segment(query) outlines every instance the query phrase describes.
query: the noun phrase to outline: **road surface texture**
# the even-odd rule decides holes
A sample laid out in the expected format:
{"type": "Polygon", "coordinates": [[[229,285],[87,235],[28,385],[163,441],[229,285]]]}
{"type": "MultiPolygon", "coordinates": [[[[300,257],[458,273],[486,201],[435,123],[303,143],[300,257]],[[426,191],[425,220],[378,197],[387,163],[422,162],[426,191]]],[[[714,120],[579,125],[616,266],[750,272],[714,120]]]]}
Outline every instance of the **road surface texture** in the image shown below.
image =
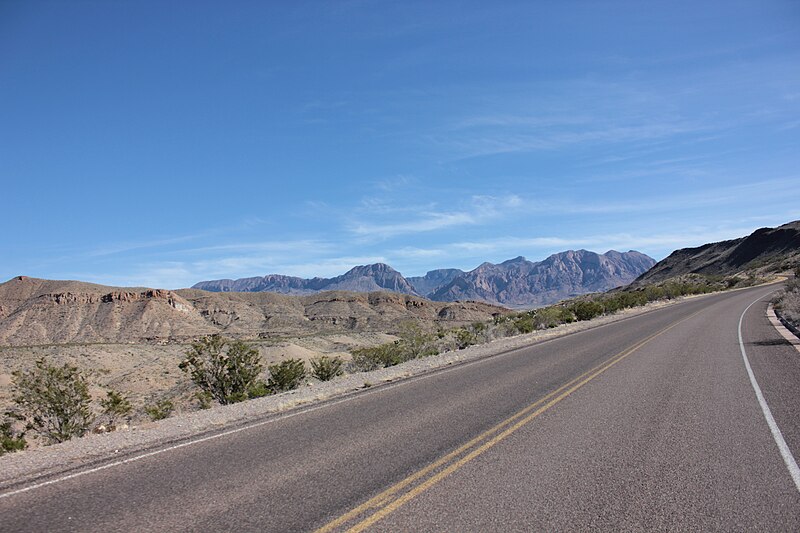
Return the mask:
{"type": "Polygon", "coordinates": [[[800,353],[777,333],[764,315],[772,286],[701,297],[615,323],[389,385],[368,389],[362,394],[276,417],[271,422],[66,479],[39,480],[39,487],[19,486],[0,496],[0,531],[574,531],[579,530],[800,531],[800,491],[789,467],[800,454],[800,353]],[[749,376],[739,341],[740,316],[741,338],[751,369],[785,444],[782,456],[749,376]]]}

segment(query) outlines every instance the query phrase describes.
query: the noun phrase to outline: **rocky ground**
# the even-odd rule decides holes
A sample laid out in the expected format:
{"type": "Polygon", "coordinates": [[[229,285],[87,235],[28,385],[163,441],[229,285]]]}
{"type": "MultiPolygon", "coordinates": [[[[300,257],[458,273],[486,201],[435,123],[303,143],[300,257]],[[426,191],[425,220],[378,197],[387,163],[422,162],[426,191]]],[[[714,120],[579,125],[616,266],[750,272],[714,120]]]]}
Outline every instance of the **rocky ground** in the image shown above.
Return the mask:
{"type": "Polygon", "coordinates": [[[776,312],[785,320],[800,331],[800,280],[795,278],[787,283],[786,289],[777,299],[775,303],[776,312]]]}
{"type": "MultiPolygon", "coordinates": [[[[133,422],[138,423],[147,419],[143,407],[164,398],[172,400],[178,413],[196,410],[195,387],[186,373],[177,368],[189,346],[185,344],[123,344],[100,343],[7,347],[0,348],[0,414],[13,405],[11,381],[13,371],[30,369],[36,360],[44,356],[51,364],[60,365],[67,363],[76,366],[88,375],[91,385],[90,392],[95,400],[103,398],[109,388],[120,392],[130,400],[134,410],[133,422]]],[[[370,346],[392,341],[397,337],[377,332],[357,332],[348,334],[341,333],[276,340],[256,340],[249,343],[259,350],[264,366],[290,358],[307,360],[321,355],[336,356],[349,361],[351,349],[363,346],[370,346]]],[[[95,409],[100,405],[94,401],[95,409]]]]}

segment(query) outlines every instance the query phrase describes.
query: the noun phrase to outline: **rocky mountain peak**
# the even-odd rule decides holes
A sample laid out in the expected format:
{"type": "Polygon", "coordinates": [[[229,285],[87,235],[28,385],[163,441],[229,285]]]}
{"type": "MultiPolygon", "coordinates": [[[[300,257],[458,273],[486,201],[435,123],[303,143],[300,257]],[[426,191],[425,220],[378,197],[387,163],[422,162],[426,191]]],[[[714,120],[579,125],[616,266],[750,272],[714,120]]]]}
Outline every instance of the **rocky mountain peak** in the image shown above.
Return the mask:
{"type": "Polygon", "coordinates": [[[485,262],[470,272],[454,269],[431,270],[424,276],[406,278],[398,271],[384,263],[356,266],[342,275],[330,279],[322,278],[306,279],[275,275],[237,280],[220,280],[199,283],[193,287],[218,292],[238,291],[255,292],[268,291],[289,294],[305,294],[327,290],[343,290],[361,292],[388,291],[421,296],[440,301],[479,300],[496,304],[523,307],[542,305],[574,295],[605,290],[629,283],[655,262],[648,257],[635,252],[601,255],[585,250],[569,250],[551,256],[541,262],[532,262],[521,256],[496,264],[485,262]]]}

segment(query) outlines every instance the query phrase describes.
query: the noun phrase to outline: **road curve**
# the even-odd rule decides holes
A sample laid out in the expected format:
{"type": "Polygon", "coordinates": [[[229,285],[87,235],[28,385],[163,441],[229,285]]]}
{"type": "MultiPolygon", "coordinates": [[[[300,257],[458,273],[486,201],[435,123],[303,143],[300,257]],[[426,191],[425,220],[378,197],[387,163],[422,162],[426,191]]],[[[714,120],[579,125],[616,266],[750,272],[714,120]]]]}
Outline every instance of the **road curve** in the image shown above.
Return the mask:
{"type": "Polygon", "coordinates": [[[395,384],[375,388],[349,399],[243,431],[28,490],[0,495],[0,531],[316,531],[734,530],[800,531],[800,496],[758,402],[740,351],[738,328],[743,311],[754,302],[742,319],[742,340],[753,373],[792,457],[800,457],[800,354],[776,333],[764,315],[772,286],[701,297],[604,326],[395,384]]]}

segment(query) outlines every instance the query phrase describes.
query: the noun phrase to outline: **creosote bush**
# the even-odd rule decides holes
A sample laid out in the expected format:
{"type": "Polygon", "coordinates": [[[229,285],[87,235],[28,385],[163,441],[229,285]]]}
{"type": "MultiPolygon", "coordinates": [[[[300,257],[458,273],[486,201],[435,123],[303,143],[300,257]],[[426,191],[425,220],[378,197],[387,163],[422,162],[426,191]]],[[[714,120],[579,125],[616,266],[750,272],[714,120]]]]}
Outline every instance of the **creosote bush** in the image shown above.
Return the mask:
{"type": "Polygon", "coordinates": [[[273,364],[268,366],[270,376],[266,387],[275,393],[291,390],[297,388],[306,375],[305,363],[299,359],[288,359],[279,363],[273,364]]]}
{"type": "Polygon", "coordinates": [[[408,360],[431,355],[435,355],[438,351],[433,344],[434,336],[426,333],[417,322],[410,321],[401,322],[399,331],[400,341],[398,344],[404,360],[408,360]]]}
{"type": "Polygon", "coordinates": [[[339,357],[321,356],[316,358],[311,358],[310,363],[312,370],[311,375],[321,381],[328,381],[338,376],[343,374],[343,360],[339,357]]]}
{"type": "Polygon", "coordinates": [[[156,421],[168,418],[171,414],[174,408],[174,405],[172,401],[168,399],[163,399],[148,405],[144,409],[146,414],[149,416],[152,421],[156,421]]]}
{"type": "Polygon", "coordinates": [[[14,399],[27,423],[27,427],[34,430],[46,443],[60,443],[75,437],[83,436],[88,430],[93,419],[89,406],[91,399],[86,378],[77,367],[66,364],[60,367],[51,365],[43,358],[37,361],[34,369],[26,372],[18,371],[13,373],[13,383],[15,390],[14,399]]]}
{"type": "Polygon", "coordinates": [[[578,321],[584,321],[592,319],[603,314],[605,309],[601,303],[594,301],[578,301],[571,306],[570,309],[578,321]]]}
{"type": "Polygon", "coordinates": [[[131,413],[132,407],[128,399],[119,392],[108,389],[106,398],[99,401],[103,410],[103,414],[107,417],[110,429],[115,428],[119,420],[128,417],[131,413]]]}
{"type": "Polygon", "coordinates": [[[360,372],[364,372],[396,365],[411,359],[403,350],[400,341],[382,344],[377,346],[359,348],[351,350],[352,358],[350,365],[353,371],[360,372]]]}
{"type": "Polygon", "coordinates": [[[24,432],[19,432],[14,429],[14,422],[5,419],[0,425],[0,456],[4,455],[4,454],[23,450],[28,446],[24,436],[24,432]]]}
{"type": "Polygon", "coordinates": [[[251,397],[251,391],[256,385],[256,381],[263,367],[258,350],[241,341],[231,341],[218,335],[212,335],[192,344],[190,349],[186,352],[186,357],[178,367],[189,373],[193,382],[222,405],[238,402],[251,397]]]}

